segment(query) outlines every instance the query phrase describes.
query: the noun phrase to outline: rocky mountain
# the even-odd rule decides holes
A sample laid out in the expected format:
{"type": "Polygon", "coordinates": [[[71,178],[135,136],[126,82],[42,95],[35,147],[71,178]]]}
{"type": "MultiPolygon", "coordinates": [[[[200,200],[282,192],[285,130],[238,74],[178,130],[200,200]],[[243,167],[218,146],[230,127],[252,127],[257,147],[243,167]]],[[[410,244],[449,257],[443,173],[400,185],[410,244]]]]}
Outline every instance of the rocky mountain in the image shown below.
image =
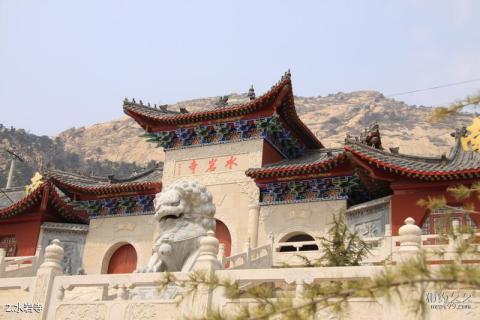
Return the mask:
{"type": "Polygon", "coordinates": [[[97,176],[105,176],[114,173],[118,176],[127,176],[135,172],[143,171],[144,167],[154,165],[154,163],[145,163],[138,165],[134,162],[126,162],[121,159],[117,161],[101,160],[97,160],[93,158],[84,157],[81,153],[67,150],[62,140],[57,137],[53,138],[45,136],[38,136],[27,132],[23,129],[7,128],[0,124],[0,188],[5,187],[10,165],[10,156],[5,150],[12,150],[22,159],[16,161],[13,178],[13,186],[20,186],[28,184],[35,171],[40,171],[44,168],[55,168],[85,174],[97,176]]]}
{"type": "MultiPolygon", "coordinates": [[[[440,123],[431,124],[427,120],[432,108],[421,106],[410,106],[400,101],[384,97],[381,93],[374,91],[356,91],[358,92],[332,94],[325,97],[295,97],[296,108],[301,118],[323,143],[326,147],[336,147],[341,146],[347,133],[358,135],[375,120],[379,123],[384,147],[399,146],[401,153],[421,155],[439,155],[447,152],[452,145],[454,139],[449,135],[457,127],[467,125],[472,121],[472,116],[468,114],[461,114],[440,123]]],[[[163,160],[163,151],[139,137],[143,132],[142,128],[126,115],[121,118],[113,121],[80,128],[73,128],[59,134],[57,138],[63,142],[67,151],[84,155],[88,159],[133,162],[143,164],[153,160],[163,160]]],[[[218,98],[205,98],[180,102],[169,107],[174,110],[184,107],[191,112],[205,109],[211,107],[218,98]]],[[[247,101],[247,95],[231,94],[228,103],[233,104],[247,101]]]]}
{"type": "MultiPolygon", "coordinates": [[[[440,123],[431,124],[427,120],[432,108],[421,106],[410,106],[401,101],[390,99],[375,91],[358,91],[349,93],[340,92],[323,97],[295,97],[296,108],[301,118],[323,143],[327,147],[340,147],[347,133],[357,135],[374,121],[379,123],[384,147],[400,147],[400,153],[420,155],[438,155],[448,152],[454,141],[450,134],[455,128],[467,125],[473,120],[471,114],[460,114],[440,123]]],[[[119,119],[89,126],[68,129],[52,139],[45,136],[39,137],[24,131],[26,130],[0,127],[0,149],[15,146],[21,146],[21,151],[28,159],[27,163],[19,165],[16,172],[18,179],[17,184],[26,183],[36,167],[49,165],[57,168],[98,175],[105,175],[114,172],[118,175],[128,175],[164,158],[163,151],[151,143],[147,143],[140,135],[144,133],[140,126],[126,115],[119,119]]],[[[168,107],[176,111],[182,107],[192,112],[212,107],[218,98],[213,97],[180,102],[168,107]]],[[[0,152],[0,186],[4,187],[8,166],[8,158],[5,152],[0,152]]],[[[234,104],[248,101],[246,94],[230,94],[228,104],[234,104]]]]}

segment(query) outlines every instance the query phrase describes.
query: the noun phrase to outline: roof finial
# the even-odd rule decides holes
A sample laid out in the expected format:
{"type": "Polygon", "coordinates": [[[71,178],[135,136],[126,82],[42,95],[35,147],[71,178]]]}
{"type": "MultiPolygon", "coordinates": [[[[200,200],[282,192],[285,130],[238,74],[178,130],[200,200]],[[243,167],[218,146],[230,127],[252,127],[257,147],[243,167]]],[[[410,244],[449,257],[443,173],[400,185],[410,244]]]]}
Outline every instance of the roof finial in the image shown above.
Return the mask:
{"type": "Polygon", "coordinates": [[[254,100],[255,98],[255,93],[254,89],[253,84],[252,84],[249,89],[248,93],[247,97],[248,96],[250,100],[254,100]]]}
{"type": "Polygon", "coordinates": [[[139,104],[143,106],[143,101],[141,100],[139,100],[139,104]]]}
{"type": "Polygon", "coordinates": [[[135,104],[136,103],[135,98],[132,98],[132,103],[135,104]]]}
{"type": "Polygon", "coordinates": [[[123,101],[125,103],[123,104],[128,104],[129,102],[128,98],[126,96],[123,101]]]}

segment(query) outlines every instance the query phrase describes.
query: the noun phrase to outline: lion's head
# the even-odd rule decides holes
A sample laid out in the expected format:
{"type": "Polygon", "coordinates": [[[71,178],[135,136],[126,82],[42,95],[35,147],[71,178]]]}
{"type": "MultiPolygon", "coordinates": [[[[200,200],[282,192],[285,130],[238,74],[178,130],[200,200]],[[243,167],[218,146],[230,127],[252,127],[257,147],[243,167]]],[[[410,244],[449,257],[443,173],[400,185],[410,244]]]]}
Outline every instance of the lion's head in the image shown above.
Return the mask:
{"type": "Polygon", "coordinates": [[[168,186],[167,188],[157,195],[154,201],[155,209],[155,218],[161,223],[163,219],[172,218],[176,219],[180,218],[200,223],[206,230],[215,230],[215,224],[214,216],[215,212],[215,206],[212,201],[212,196],[205,186],[199,184],[193,181],[177,181],[168,186]]]}

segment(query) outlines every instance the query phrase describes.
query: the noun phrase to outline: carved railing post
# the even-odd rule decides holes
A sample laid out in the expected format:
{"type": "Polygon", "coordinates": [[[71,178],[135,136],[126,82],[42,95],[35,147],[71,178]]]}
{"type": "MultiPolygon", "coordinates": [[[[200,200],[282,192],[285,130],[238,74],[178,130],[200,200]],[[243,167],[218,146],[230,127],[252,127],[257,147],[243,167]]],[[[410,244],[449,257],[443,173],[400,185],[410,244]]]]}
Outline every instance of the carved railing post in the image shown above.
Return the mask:
{"type": "Polygon", "coordinates": [[[260,206],[257,204],[250,204],[248,207],[249,211],[248,218],[248,236],[250,239],[252,248],[256,248],[258,245],[258,232],[259,222],[260,206]]]}
{"type": "Polygon", "coordinates": [[[251,263],[252,258],[251,255],[251,240],[249,236],[245,244],[245,259],[244,263],[243,268],[249,268],[251,263]]]}
{"type": "Polygon", "coordinates": [[[41,264],[43,262],[42,255],[42,248],[39,244],[39,246],[37,246],[35,254],[35,258],[33,262],[32,260],[32,270],[34,274],[37,272],[38,268],[41,264]]]}
{"type": "Polygon", "coordinates": [[[218,239],[214,235],[214,231],[208,231],[206,236],[201,239],[200,244],[199,255],[193,267],[193,271],[201,271],[211,273],[217,270],[222,269],[222,264],[218,261],[217,257],[219,250],[219,243],[218,239]]]}
{"type": "Polygon", "coordinates": [[[6,250],[4,248],[0,248],[0,277],[1,279],[4,275],[5,271],[5,260],[4,262],[6,255],[6,250]]]}
{"type": "Polygon", "coordinates": [[[300,275],[296,274],[290,274],[285,277],[285,283],[290,284],[294,283],[295,285],[295,295],[292,302],[294,306],[298,306],[301,305],[306,302],[304,295],[305,291],[305,284],[309,284],[313,283],[314,280],[312,276],[307,273],[307,274],[300,275]]]}
{"type": "Polygon", "coordinates": [[[270,232],[268,236],[269,240],[270,247],[269,248],[269,257],[270,267],[273,267],[274,263],[274,259],[275,243],[274,243],[275,241],[274,236],[272,232],[270,232]]]}
{"type": "Polygon", "coordinates": [[[52,291],[53,280],[56,276],[63,275],[63,269],[61,264],[64,255],[64,251],[59,240],[55,238],[50,245],[45,248],[44,260],[38,269],[33,292],[32,293],[32,302],[42,306],[42,310],[38,315],[38,319],[46,319],[48,308],[48,304],[52,291]]]}
{"type": "Polygon", "coordinates": [[[393,250],[393,241],[392,236],[391,225],[389,224],[385,224],[385,233],[383,237],[382,246],[381,251],[382,249],[382,259],[388,258],[388,259],[387,263],[391,263],[393,250]]]}
{"type": "Polygon", "coordinates": [[[131,286],[127,285],[129,284],[122,283],[118,283],[113,286],[113,288],[117,289],[116,298],[116,300],[127,300],[129,296],[129,290],[131,286]]]}
{"type": "Polygon", "coordinates": [[[420,249],[421,243],[421,236],[422,232],[421,228],[416,225],[414,218],[409,217],[404,220],[405,224],[399,228],[400,244],[399,253],[401,261],[407,260],[416,255],[420,249]]]}
{"type": "Polygon", "coordinates": [[[219,246],[219,251],[217,257],[217,258],[222,264],[223,265],[224,265],[225,255],[225,245],[224,243],[220,243],[219,246]]]}
{"type": "MultiPolygon", "coordinates": [[[[217,288],[215,288],[208,284],[200,284],[194,292],[185,297],[182,303],[183,313],[186,316],[190,318],[205,318],[209,312],[213,310],[214,304],[219,302],[218,300],[222,298],[223,292],[217,288]]],[[[210,279],[215,273],[215,271],[222,269],[222,264],[218,261],[217,257],[219,249],[219,243],[218,239],[214,237],[214,232],[210,230],[205,237],[201,238],[200,245],[199,255],[193,267],[193,271],[205,274],[205,279],[210,279]]]]}

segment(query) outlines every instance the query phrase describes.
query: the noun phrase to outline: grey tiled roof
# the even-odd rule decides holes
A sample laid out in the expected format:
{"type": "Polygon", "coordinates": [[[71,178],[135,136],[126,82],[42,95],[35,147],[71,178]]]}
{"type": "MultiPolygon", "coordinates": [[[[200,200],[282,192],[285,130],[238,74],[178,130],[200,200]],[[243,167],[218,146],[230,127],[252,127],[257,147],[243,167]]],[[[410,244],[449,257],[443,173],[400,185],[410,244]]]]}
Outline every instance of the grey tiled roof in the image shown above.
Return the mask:
{"type": "Polygon", "coordinates": [[[323,148],[321,149],[307,150],[303,156],[293,159],[286,159],[279,162],[274,163],[265,165],[263,168],[286,168],[296,166],[308,165],[318,163],[322,163],[328,160],[335,158],[336,156],[344,154],[343,148],[323,148]]]}
{"type": "Polygon", "coordinates": [[[157,166],[135,175],[124,178],[118,178],[114,176],[103,177],[85,176],[80,174],[55,170],[49,170],[43,173],[45,179],[52,178],[60,188],[58,183],[72,187],[75,187],[87,190],[119,190],[123,188],[132,188],[147,183],[161,183],[163,171],[163,166],[157,164],[157,166]]]}
{"type": "Polygon", "coordinates": [[[392,153],[372,147],[366,145],[354,139],[347,139],[345,149],[358,157],[374,163],[383,168],[397,173],[420,178],[431,177],[428,179],[434,179],[441,176],[445,179],[450,176],[459,175],[466,177],[477,176],[480,172],[480,153],[471,151],[465,151],[462,147],[458,136],[455,143],[448,156],[430,157],[426,157],[392,153]]]}
{"type": "Polygon", "coordinates": [[[129,108],[129,110],[136,111],[142,114],[153,116],[160,116],[164,117],[173,116],[177,115],[182,114],[181,112],[172,110],[164,110],[135,103],[131,102],[124,102],[124,106],[129,108]]]}
{"type": "Polygon", "coordinates": [[[303,156],[293,159],[287,159],[274,163],[268,164],[260,168],[251,168],[246,171],[247,175],[252,177],[259,178],[297,174],[312,173],[330,169],[334,167],[345,159],[345,151],[340,148],[323,148],[321,149],[307,150],[303,156]]]}

